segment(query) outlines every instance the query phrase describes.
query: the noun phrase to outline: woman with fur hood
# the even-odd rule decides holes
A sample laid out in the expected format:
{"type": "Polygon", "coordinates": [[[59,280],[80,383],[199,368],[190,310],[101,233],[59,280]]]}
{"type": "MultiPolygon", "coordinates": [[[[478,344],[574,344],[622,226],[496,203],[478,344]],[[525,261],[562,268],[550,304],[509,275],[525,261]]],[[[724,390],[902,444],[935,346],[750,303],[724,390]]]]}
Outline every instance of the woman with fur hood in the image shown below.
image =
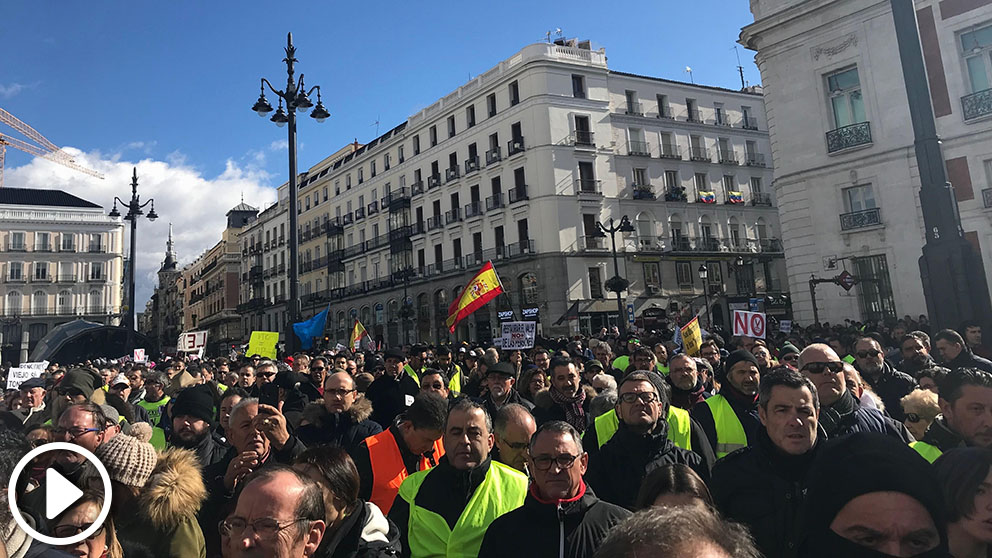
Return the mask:
{"type": "Polygon", "coordinates": [[[121,543],[139,542],[152,550],[154,558],[206,558],[205,539],[195,517],[206,495],[206,489],[201,476],[199,464],[193,452],[185,449],[172,448],[158,455],[152,445],[130,436],[121,434],[99,446],[95,453],[106,468],[111,480],[112,490],[112,511],[121,543]]]}
{"type": "Polygon", "coordinates": [[[323,445],[340,446],[350,453],[365,439],[381,432],[382,428],[379,424],[369,419],[372,413],[372,404],[368,399],[357,393],[353,378],[345,372],[339,372],[327,376],[324,381],[323,401],[309,404],[304,411],[300,427],[296,431],[296,436],[308,447],[323,445]]]}

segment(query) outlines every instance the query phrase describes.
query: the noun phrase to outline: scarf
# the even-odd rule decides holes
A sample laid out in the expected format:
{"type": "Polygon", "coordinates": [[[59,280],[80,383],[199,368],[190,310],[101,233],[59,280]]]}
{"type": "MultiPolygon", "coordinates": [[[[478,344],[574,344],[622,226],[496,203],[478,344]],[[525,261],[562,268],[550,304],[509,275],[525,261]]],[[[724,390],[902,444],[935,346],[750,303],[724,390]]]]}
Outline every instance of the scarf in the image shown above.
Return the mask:
{"type": "Polygon", "coordinates": [[[585,430],[586,425],[585,412],[583,406],[586,396],[585,392],[580,386],[575,395],[571,397],[566,396],[553,387],[548,391],[553,402],[564,409],[565,415],[565,421],[581,432],[585,430]]]}
{"type": "Polygon", "coordinates": [[[831,437],[835,435],[841,428],[845,422],[857,411],[860,406],[850,390],[845,390],[837,401],[828,407],[823,407],[820,412],[819,423],[827,433],[831,437]]]}

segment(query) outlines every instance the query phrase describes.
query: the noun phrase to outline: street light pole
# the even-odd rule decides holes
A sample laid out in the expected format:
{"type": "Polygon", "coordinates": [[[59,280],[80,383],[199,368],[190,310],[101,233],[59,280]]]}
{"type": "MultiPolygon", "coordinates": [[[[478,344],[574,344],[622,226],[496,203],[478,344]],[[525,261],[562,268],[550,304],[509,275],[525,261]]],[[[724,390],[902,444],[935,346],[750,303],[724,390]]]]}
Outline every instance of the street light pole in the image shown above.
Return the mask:
{"type": "MultiPolygon", "coordinates": [[[[300,304],[298,293],[298,270],[297,197],[298,192],[296,111],[305,113],[312,107],[311,117],[321,123],[330,116],[322,103],[320,95],[320,86],[311,87],[308,92],[304,84],[304,76],[302,72],[297,81],[295,77],[295,48],[292,41],[292,33],[288,33],[284,61],[287,67],[287,82],[285,90],[276,90],[266,78],[261,78],[260,96],[252,108],[259,116],[263,117],[273,110],[265,97],[265,86],[279,98],[278,108],[270,120],[280,127],[288,124],[289,178],[288,205],[289,221],[288,242],[289,260],[288,264],[289,294],[287,302],[288,311],[286,331],[292,331],[292,324],[299,320],[300,304]],[[314,106],[308,95],[316,90],[319,102],[314,106]],[[286,111],[282,110],[284,100],[286,104],[286,111]]],[[[286,342],[287,352],[294,352],[298,343],[294,335],[287,335],[286,342]]]]}
{"type": "Polygon", "coordinates": [[[700,278],[702,279],[704,288],[704,304],[707,328],[712,328],[710,313],[710,309],[708,299],[708,269],[704,261],[697,270],[700,278]]]}
{"type": "Polygon", "coordinates": [[[154,199],[150,198],[141,204],[140,197],[137,193],[138,180],[136,170],[134,166],[131,185],[132,189],[132,195],[130,200],[126,202],[115,195],[113,210],[109,213],[109,217],[120,217],[121,215],[117,208],[118,202],[129,210],[123,218],[130,221],[130,240],[129,261],[127,278],[128,284],[127,311],[122,317],[122,326],[136,331],[135,316],[135,283],[136,249],[137,217],[144,215],[143,208],[151,203],[151,208],[146,217],[152,222],[158,217],[154,209],[154,199]]]}
{"type": "Polygon", "coordinates": [[[623,319],[625,315],[621,293],[626,290],[629,285],[629,281],[620,276],[615,236],[617,232],[624,233],[629,232],[633,232],[634,228],[630,222],[628,216],[624,215],[617,224],[611,216],[608,227],[601,222],[597,222],[597,233],[594,235],[599,238],[604,238],[608,233],[610,237],[612,248],[612,256],[615,275],[606,281],[607,290],[615,293],[616,297],[618,312],[618,332],[622,338],[625,334],[626,326],[623,319]]]}

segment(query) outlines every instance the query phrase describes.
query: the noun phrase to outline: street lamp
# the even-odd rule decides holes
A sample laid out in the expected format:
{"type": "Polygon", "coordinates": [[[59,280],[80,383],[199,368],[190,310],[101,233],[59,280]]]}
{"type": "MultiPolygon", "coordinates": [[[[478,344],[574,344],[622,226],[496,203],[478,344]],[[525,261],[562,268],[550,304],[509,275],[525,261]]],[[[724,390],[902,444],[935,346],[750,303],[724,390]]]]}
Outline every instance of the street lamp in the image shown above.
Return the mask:
{"type": "Polygon", "coordinates": [[[750,295],[750,290],[747,286],[747,281],[744,276],[743,278],[745,262],[742,256],[738,255],[734,261],[733,267],[731,269],[735,275],[737,295],[750,295]]]}
{"type": "Polygon", "coordinates": [[[703,281],[704,289],[704,301],[707,327],[711,327],[710,311],[708,299],[708,269],[704,261],[698,269],[699,278],[703,281]]]}
{"type": "Polygon", "coordinates": [[[608,233],[610,235],[612,247],[612,256],[615,275],[606,281],[605,285],[608,290],[616,294],[618,313],[618,330],[621,337],[625,334],[624,314],[623,303],[621,297],[621,293],[626,290],[629,285],[627,280],[620,276],[617,255],[615,236],[616,232],[625,233],[634,232],[634,229],[627,215],[623,215],[617,224],[611,216],[608,227],[601,222],[597,222],[597,228],[596,232],[593,236],[597,238],[605,238],[608,233]]]}
{"type": "Polygon", "coordinates": [[[409,280],[413,275],[414,271],[412,267],[408,266],[397,271],[394,276],[403,279],[403,303],[399,311],[401,322],[402,341],[401,346],[409,343],[409,338],[407,329],[410,318],[413,317],[414,311],[408,297],[408,288],[409,280]]]}
{"type": "Polygon", "coordinates": [[[150,212],[145,216],[151,221],[155,221],[158,217],[154,208],[154,199],[150,198],[142,204],[137,193],[138,180],[136,170],[134,166],[131,185],[132,189],[132,195],[130,201],[126,202],[120,198],[115,196],[112,210],[108,217],[116,218],[122,216],[117,207],[118,202],[129,209],[123,219],[130,221],[130,250],[127,281],[128,280],[127,312],[123,316],[123,326],[135,330],[135,283],[137,218],[144,214],[143,208],[151,203],[150,212]]]}
{"type": "MultiPolygon", "coordinates": [[[[302,72],[297,82],[294,73],[294,64],[298,61],[295,57],[295,48],[292,41],[292,32],[287,38],[286,56],[283,60],[287,66],[287,82],[285,90],[278,90],[265,78],[261,78],[260,95],[252,108],[261,118],[273,110],[265,96],[266,85],[279,99],[277,110],[269,119],[279,127],[288,126],[289,176],[288,206],[289,220],[289,235],[288,239],[289,255],[288,275],[289,281],[288,320],[290,325],[299,320],[298,273],[297,194],[296,112],[306,113],[313,106],[310,116],[320,123],[331,116],[322,103],[320,95],[320,86],[311,87],[308,92],[304,84],[304,76],[302,72]],[[318,102],[315,107],[308,95],[316,90],[318,102]],[[283,104],[284,100],[286,106],[284,111],[283,104]]],[[[287,339],[287,351],[292,352],[295,348],[297,341],[290,335],[287,339]]]]}

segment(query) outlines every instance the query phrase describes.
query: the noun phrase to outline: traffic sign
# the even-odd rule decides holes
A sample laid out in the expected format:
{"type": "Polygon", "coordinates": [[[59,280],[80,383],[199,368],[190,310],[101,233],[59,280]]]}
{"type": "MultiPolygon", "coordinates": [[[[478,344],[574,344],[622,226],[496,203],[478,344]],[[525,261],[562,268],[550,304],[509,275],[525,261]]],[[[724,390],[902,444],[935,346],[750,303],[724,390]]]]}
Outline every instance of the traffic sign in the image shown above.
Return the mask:
{"type": "Polygon", "coordinates": [[[838,275],[833,280],[846,291],[850,291],[858,282],[856,277],[851,274],[846,270],[844,270],[838,275]]]}
{"type": "Polygon", "coordinates": [[[634,324],[635,320],[634,304],[627,304],[626,310],[627,312],[627,320],[629,324],[634,324]]]}

